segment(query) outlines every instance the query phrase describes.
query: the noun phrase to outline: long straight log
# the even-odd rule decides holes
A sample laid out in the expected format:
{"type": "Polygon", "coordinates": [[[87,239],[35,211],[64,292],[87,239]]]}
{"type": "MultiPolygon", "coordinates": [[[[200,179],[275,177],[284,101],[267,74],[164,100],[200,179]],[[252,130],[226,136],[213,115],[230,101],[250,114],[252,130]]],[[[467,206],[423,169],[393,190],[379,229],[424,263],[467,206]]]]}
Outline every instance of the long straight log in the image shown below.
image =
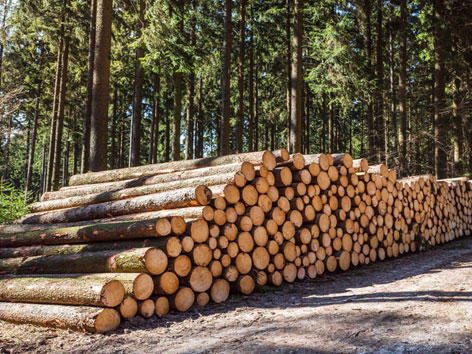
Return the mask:
{"type": "Polygon", "coordinates": [[[174,209],[156,211],[133,214],[123,215],[101,219],[55,224],[21,224],[17,223],[0,225],[0,234],[10,234],[34,231],[38,231],[53,230],[74,227],[83,227],[98,224],[104,224],[122,222],[127,222],[148,221],[154,219],[171,218],[182,218],[186,220],[190,220],[200,218],[203,214],[204,206],[193,206],[174,209]]]}
{"type": "Polygon", "coordinates": [[[194,178],[186,180],[169,180],[164,183],[150,185],[123,189],[107,192],[76,196],[62,199],[33,203],[30,207],[31,212],[38,212],[90,205],[131,198],[185,188],[195,187],[199,185],[203,185],[210,186],[234,182],[234,172],[229,173],[214,175],[203,177],[194,178]]]}
{"type": "Polygon", "coordinates": [[[162,273],[167,269],[168,261],[166,254],[162,250],[154,248],[139,248],[120,252],[111,250],[100,252],[90,252],[68,255],[57,255],[0,259],[0,273],[23,274],[57,274],[64,273],[64,269],[69,273],[104,273],[108,272],[117,273],[136,273],[147,272],[158,275],[162,273]]]}
{"type": "Polygon", "coordinates": [[[123,285],[125,294],[127,296],[131,296],[139,300],[143,300],[148,298],[153,294],[154,284],[152,277],[146,273],[77,273],[75,274],[30,274],[14,275],[10,274],[5,276],[5,279],[13,279],[18,278],[22,279],[27,278],[61,279],[66,278],[73,279],[78,281],[97,280],[104,282],[110,282],[114,280],[118,281],[123,285]]]}
{"type": "Polygon", "coordinates": [[[0,259],[22,257],[28,257],[44,255],[67,255],[88,252],[99,252],[111,250],[119,251],[120,250],[126,250],[136,248],[153,247],[160,248],[168,254],[175,254],[176,250],[180,252],[181,247],[179,239],[175,237],[161,237],[157,238],[150,238],[124,241],[110,242],[102,242],[79,244],[47,245],[36,245],[21,247],[16,247],[0,248],[0,259]],[[178,242],[173,242],[175,240],[178,242]]]}
{"type": "MultiPolygon", "coordinates": [[[[110,241],[148,237],[158,237],[159,235],[156,229],[156,223],[158,219],[150,219],[152,220],[94,224],[81,226],[54,228],[45,225],[46,229],[42,227],[38,230],[34,229],[30,230],[27,225],[16,225],[9,230],[27,230],[22,232],[0,233],[0,247],[10,247],[33,246],[40,248],[40,245],[52,245],[74,243],[81,243],[110,241]]],[[[4,250],[8,253],[10,251],[4,250]]]]}
{"type": "MultiPolygon", "coordinates": [[[[235,173],[243,169],[248,173],[256,174],[252,164],[247,162],[232,163],[234,164],[209,167],[182,171],[161,175],[152,176],[129,180],[108,182],[96,184],[64,187],[57,191],[44,193],[40,201],[54,200],[89,194],[105,193],[119,190],[143,186],[173,182],[185,183],[198,177],[209,177],[231,173],[235,173]]],[[[169,186],[169,189],[176,189],[169,186]]],[[[201,184],[207,184],[202,182],[201,184]]]]}
{"type": "Polygon", "coordinates": [[[44,277],[20,277],[0,279],[0,301],[24,302],[39,303],[82,305],[110,307],[115,307],[121,303],[125,294],[125,290],[120,281],[116,280],[84,279],[65,277],[48,278],[44,277]]]}
{"type": "Polygon", "coordinates": [[[70,329],[95,333],[102,333],[114,330],[120,325],[120,315],[116,310],[108,308],[102,308],[83,306],[70,306],[60,305],[38,304],[0,302],[0,319],[16,323],[27,323],[37,325],[70,329]]]}
{"type": "Polygon", "coordinates": [[[195,188],[192,187],[154,194],[142,196],[130,199],[120,200],[73,208],[34,214],[28,214],[17,222],[25,224],[32,224],[36,223],[43,224],[47,224],[73,222],[105,218],[115,216],[167,209],[181,208],[187,206],[206,205],[211,201],[212,193],[208,187],[203,186],[199,186],[195,188]]]}
{"type": "Polygon", "coordinates": [[[276,164],[276,158],[270,151],[262,151],[260,152],[253,152],[215,157],[203,158],[191,160],[176,161],[158,164],[135,167],[106,171],[90,173],[72,176],[70,179],[69,185],[73,186],[80,185],[106,182],[123,180],[155,175],[171,173],[184,170],[223,165],[239,162],[250,162],[256,165],[262,164],[272,171],[276,164]]]}

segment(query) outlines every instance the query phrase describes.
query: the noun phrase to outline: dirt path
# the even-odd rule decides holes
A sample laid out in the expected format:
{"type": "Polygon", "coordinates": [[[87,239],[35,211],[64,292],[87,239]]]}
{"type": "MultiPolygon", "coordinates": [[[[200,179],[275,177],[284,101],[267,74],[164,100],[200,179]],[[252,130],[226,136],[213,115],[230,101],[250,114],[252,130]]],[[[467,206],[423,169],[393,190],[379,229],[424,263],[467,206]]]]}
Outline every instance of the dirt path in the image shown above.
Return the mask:
{"type": "Polygon", "coordinates": [[[34,352],[39,353],[63,352],[76,353],[87,351],[98,353],[196,352],[200,353],[227,352],[250,353],[273,352],[366,353],[472,353],[472,238],[467,238],[419,255],[412,255],[355,269],[343,274],[336,274],[311,281],[287,285],[281,290],[255,294],[248,297],[235,297],[223,304],[193,310],[185,314],[175,314],[162,319],[145,320],[138,318],[126,322],[118,332],[103,336],[45,329],[26,325],[16,326],[0,321],[0,353],[34,352]]]}

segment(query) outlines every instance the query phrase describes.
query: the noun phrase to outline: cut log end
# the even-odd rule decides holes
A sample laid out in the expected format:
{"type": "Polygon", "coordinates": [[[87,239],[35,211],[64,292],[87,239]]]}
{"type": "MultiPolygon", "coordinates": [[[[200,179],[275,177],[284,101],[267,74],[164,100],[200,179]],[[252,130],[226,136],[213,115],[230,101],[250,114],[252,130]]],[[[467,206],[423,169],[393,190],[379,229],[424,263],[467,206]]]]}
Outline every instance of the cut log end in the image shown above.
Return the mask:
{"type": "Polygon", "coordinates": [[[169,301],[167,297],[161,296],[163,297],[158,297],[155,302],[155,312],[157,316],[161,317],[166,315],[169,313],[170,307],[169,301]]]}
{"type": "Polygon", "coordinates": [[[125,294],[125,289],[121,282],[117,280],[112,280],[104,285],[102,289],[101,297],[102,303],[103,301],[104,306],[110,307],[114,307],[118,305],[122,302],[125,294]]]}
{"type": "Polygon", "coordinates": [[[163,273],[166,269],[168,265],[168,260],[167,256],[163,250],[155,248],[151,248],[146,252],[144,261],[147,269],[151,274],[158,275],[163,273]]]}
{"type": "Polygon", "coordinates": [[[209,204],[212,198],[212,191],[207,187],[202,185],[195,187],[195,197],[198,204],[204,206],[209,204]]]}
{"type": "Polygon", "coordinates": [[[186,287],[182,287],[176,294],[171,297],[171,306],[177,310],[181,312],[184,312],[188,310],[193,304],[195,300],[195,295],[191,288],[186,287]]]}
{"type": "Polygon", "coordinates": [[[217,279],[213,284],[211,288],[210,294],[212,299],[215,303],[220,303],[225,301],[228,299],[230,290],[230,286],[228,281],[224,279],[217,279]]]}
{"type": "Polygon", "coordinates": [[[144,300],[150,297],[152,293],[154,288],[154,284],[151,276],[145,273],[143,273],[138,275],[135,279],[133,283],[133,294],[136,299],[140,300],[144,300]]]}
{"type": "Polygon", "coordinates": [[[138,304],[136,300],[129,296],[127,296],[122,302],[119,309],[120,311],[121,316],[126,319],[129,318],[135,317],[138,311],[138,304]]]}
{"type": "Polygon", "coordinates": [[[121,320],[120,319],[120,314],[116,310],[107,308],[102,311],[97,317],[95,323],[95,329],[96,333],[103,333],[111,331],[117,329],[120,324],[121,320]]]}

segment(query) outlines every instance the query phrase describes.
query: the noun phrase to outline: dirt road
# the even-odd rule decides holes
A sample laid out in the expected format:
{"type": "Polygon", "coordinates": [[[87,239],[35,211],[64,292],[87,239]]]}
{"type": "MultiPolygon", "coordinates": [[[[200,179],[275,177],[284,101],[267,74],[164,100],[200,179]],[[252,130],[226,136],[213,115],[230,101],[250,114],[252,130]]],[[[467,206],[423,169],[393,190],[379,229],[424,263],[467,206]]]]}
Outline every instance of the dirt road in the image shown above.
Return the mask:
{"type": "Polygon", "coordinates": [[[183,353],[272,353],[276,352],[309,353],[472,353],[472,238],[466,238],[421,254],[416,254],[355,269],[343,274],[339,273],[311,281],[287,285],[280,290],[269,290],[246,297],[235,297],[223,304],[194,309],[186,314],[174,314],[162,319],[145,320],[138,318],[125,322],[117,332],[103,336],[40,328],[26,325],[17,326],[0,321],[0,353],[20,352],[51,353],[63,352],[78,353],[86,351],[96,353],[154,353],[158,352],[183,353]]]}

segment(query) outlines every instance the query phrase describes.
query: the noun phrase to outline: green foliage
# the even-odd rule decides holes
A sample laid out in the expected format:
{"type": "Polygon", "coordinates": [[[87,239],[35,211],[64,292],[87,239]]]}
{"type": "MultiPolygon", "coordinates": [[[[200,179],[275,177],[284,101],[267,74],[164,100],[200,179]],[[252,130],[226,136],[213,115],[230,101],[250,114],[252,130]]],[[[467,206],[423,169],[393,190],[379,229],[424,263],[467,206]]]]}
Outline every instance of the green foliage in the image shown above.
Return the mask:
{"type": "Polygon", "coordinates": [[[5,183],[4,184],[3,177],[0,181],[0,223],[3,223],[15,220],[28,213],[29,212],[27,202],[30,199],[31,195],[17,189],[11,184],[5,183]]]}

